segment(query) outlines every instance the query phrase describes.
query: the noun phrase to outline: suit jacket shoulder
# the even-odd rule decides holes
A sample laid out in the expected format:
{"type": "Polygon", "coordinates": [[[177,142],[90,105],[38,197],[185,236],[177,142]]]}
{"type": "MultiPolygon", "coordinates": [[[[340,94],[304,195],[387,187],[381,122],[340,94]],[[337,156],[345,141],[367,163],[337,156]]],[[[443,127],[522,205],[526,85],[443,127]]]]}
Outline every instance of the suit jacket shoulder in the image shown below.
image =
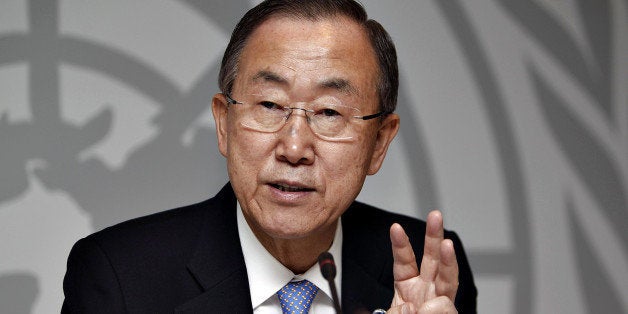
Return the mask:
{"type": "Polygon", "coordinates": [[[200,203],[128,221],[93,234],[77,242],[70,253],[64,284],[65,298],[62,313],[172,313],[175,308],[180,312],[197,312],[199,308],[223,310],[237,302],[237,305],[226,312],[247,313],[251,311],[247,277],[238,237],[235,210],[235,198],[228,184],[216,197],[200,203]]]}

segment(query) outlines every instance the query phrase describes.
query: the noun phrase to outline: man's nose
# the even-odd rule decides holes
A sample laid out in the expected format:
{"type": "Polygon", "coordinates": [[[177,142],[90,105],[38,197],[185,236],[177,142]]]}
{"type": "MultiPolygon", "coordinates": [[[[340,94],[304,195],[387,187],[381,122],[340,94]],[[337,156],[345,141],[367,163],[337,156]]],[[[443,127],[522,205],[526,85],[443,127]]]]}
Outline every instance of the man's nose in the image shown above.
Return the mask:
{"type": "Polygon", "coordinates": [[[311,164],[314,160],[314,147],[315,135],[312,131],[309,125],[307,116],[305,111],[295,108],[287,118],[286,123],[281,130],[277,132],[278,140],[277,146],[275,150],[275,154],[277,159],[288,162],[292,164],[311,164]]]}

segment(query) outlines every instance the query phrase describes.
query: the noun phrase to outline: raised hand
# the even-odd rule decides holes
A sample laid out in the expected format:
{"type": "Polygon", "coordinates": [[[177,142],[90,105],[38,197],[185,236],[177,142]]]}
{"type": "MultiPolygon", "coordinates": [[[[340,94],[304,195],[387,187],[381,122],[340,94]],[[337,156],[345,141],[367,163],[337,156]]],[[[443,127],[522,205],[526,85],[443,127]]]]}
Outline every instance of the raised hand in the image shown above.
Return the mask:
{"type": "Polygon", "coordinates": [[[433,211],[428,214],[424,248],[424,253],[419,271],[414,253],[408,238],[400,224],[392,224],[390,231],[394,262],[393,267],[395,294],[388,314],[405,313],[457,313],[454,305],[454,301],[458,286],[458,266],[452,241],[444,238],[444,234],[442,214],[438,211],[433,211]]]}

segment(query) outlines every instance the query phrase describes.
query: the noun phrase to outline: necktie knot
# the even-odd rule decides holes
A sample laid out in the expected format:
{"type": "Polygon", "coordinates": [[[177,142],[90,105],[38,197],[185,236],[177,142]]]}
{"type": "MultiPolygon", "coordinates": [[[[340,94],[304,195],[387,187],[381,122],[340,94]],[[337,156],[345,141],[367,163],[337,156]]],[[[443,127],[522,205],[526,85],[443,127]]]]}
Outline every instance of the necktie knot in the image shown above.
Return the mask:
{"type": "Polygon", "coordinates": [[[307,314],[313,300],[318,292],[318,288],[312,283],[306,280],[300,280],[302,281],[290,282],[287,284],[280,290],[277,293],[282,309],[283,314],[307,314]]]}

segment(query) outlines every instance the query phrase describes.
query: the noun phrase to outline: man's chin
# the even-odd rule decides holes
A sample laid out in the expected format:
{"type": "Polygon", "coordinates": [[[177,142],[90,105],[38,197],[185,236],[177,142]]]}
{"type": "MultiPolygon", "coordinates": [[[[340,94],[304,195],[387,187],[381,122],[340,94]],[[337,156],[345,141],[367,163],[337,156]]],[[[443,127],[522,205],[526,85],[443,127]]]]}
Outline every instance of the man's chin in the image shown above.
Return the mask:
{"type": "Polygon", "coordinates": [[[278,226],[271,226],[271,228],[265,229],[264,232],[270,237],[274,239],[281,240],[291,240],[304,239],[313,234],[313,232],[311,228],[298,227],[292,226],[276,227],[278,226]]]}

